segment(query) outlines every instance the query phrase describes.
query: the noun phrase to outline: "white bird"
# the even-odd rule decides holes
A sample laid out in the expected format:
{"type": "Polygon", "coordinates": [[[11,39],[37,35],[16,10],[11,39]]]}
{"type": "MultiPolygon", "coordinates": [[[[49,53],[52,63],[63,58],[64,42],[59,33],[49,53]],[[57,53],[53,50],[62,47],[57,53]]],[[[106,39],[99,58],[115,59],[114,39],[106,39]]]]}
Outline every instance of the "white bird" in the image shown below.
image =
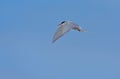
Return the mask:
{"type": "Polygon", "coordinates": [[[78,27],[80,26],[76,24],[71,21],[63,21],[57,26],[59,26],[53,37],[52,42],[53,43],[62,36],[66,33],[73,29],[74,30],[76,30],[80,32],[84,32],[84,30],[80,27],[78,27]]]}

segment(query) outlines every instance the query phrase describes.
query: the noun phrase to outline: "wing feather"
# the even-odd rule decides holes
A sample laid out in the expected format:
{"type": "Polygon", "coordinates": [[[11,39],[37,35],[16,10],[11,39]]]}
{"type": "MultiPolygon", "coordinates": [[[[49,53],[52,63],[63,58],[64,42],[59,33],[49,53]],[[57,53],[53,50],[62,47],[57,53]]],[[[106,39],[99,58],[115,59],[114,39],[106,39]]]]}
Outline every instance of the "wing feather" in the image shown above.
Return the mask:
{"type": "Polygon", "coordinates": [[[53,37],[53,42],[52,40],[53,43],[58,39],[63,36],[63,35],[69,31],[70,31],[71,28],[67,26],[60,26],[55,33],[53,37]]]}

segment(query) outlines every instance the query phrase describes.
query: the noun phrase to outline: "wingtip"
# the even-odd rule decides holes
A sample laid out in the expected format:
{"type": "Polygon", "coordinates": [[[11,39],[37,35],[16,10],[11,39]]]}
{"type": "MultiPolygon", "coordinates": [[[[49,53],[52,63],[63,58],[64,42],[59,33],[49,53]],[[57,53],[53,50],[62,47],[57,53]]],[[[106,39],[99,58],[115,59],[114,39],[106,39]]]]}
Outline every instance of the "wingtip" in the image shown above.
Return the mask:
{"type": "Polygon", "coordinates": [[[52,44],[54,44],[56,40],[54,40],[53,39],[52,44]]]}
{"type": "Polygon", "coordinates": [[[54,41],[52,41],[52,44],[54,44],[54,41]]]}

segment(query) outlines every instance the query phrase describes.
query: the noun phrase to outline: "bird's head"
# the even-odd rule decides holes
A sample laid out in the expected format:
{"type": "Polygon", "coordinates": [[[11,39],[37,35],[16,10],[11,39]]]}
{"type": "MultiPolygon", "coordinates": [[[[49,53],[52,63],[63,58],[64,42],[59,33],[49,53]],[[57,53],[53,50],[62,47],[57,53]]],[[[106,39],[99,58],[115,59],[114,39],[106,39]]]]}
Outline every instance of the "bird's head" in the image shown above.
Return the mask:
{"type": "Polygon", "coordinates": [[[63,21],[58,25],[67,25],[73,23],[70,21],[63,21]]]}
{"type": "Polygon", "coordinates": [[[59,25],[65,24],[66,22],[67,21],[62,21],[59,25]]]}

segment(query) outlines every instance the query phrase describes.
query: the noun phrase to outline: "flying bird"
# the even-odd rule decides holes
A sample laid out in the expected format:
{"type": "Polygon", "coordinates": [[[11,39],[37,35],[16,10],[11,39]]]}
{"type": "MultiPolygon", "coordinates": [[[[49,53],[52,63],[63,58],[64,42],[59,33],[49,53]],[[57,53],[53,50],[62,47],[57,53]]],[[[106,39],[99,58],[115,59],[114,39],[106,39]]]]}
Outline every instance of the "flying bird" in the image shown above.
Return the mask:
{"type": "Polygon", "coordinates": [[[59,26],[55,33],[53,37],[52,42],[53,43],[58,39],[63,36],[63,35],[71,30],[76,30],[80,32],[84,32],[86,30],[83,30],[80,26],[76,24],[71,21],[63,21],[57,26],[59,26]]]}

